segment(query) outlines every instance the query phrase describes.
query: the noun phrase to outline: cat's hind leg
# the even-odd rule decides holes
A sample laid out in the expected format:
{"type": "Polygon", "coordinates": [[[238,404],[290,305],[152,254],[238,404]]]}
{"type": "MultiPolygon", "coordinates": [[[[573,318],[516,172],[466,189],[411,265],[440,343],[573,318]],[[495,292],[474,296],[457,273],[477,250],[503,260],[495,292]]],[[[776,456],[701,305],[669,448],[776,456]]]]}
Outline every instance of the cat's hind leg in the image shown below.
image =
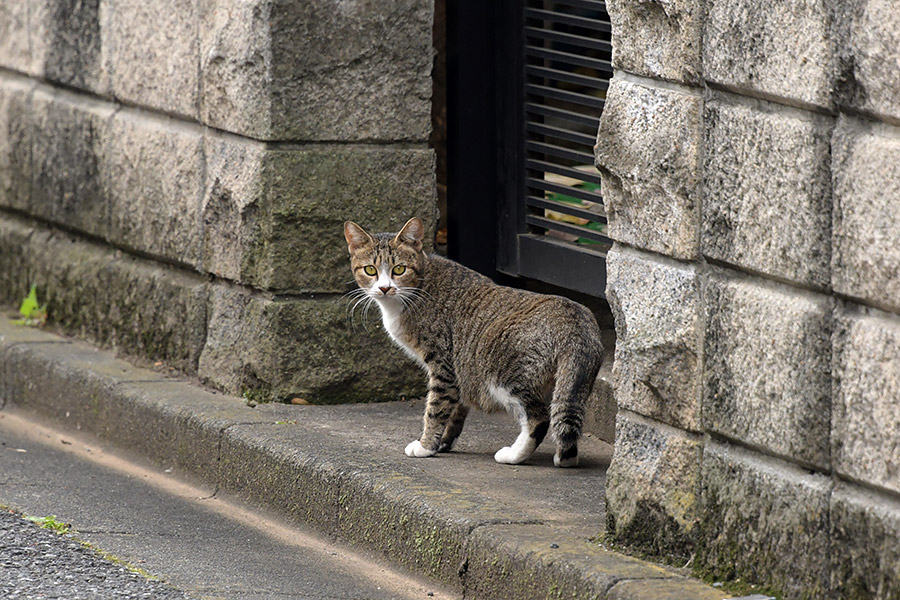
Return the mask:
{"type": "Polygon", "coordinates": [[[494,456],[496,462],[506,464],[519,464],[529,458],[543,440],[549,428],[549,415],[545,404],[541,401],[529,402],[526,394],[519,394],[515,395],[505,388],[491,385],[489,391],[494,401],[502,406],[515,417],[519,424],[521,429],[514,443],[497,451],[494,456]]]}
{"type": "Polygon", "coordinates": [[[458,437],[462,431],[469,409],[466,405],[460,402],[456,406],[447,423],[438,448],[438,452],[449,452],[453,447],[458,437]]]}

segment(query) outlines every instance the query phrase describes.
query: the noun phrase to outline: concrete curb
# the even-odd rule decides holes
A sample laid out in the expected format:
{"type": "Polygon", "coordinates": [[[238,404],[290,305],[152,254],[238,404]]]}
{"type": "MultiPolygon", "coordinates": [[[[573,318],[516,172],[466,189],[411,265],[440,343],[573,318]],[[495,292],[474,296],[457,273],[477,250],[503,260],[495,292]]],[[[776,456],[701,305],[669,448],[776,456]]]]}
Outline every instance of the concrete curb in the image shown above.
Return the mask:
{"type": "Polygon", "coordinates": [[[0,409],[6,403],[66,427],[85,430],[118,447],[139,453],[157,463],[187,471],[221,490],[249,498],[345,541],[363,546],[417,573],[435,578],[469,598],[579,598],[647,600],[669,598],[721,600],[725,593],[650,563],[604,550],[584,535],[514,502],[500,503],[477,490],[425,473],[410,459],[387,460],[347,437],[350,431],[361,428],[376,408],[314,407],[315,412],[284,405],[263,405],[250,409],[238,398],[212,393],[197,386],[137,367],[88,345],[0,320],[0,409]],[[339,422],[352,412],[359,421],[353,424],[339,422]],[[327,426],[338,420],[333,431],[327,426]]]}

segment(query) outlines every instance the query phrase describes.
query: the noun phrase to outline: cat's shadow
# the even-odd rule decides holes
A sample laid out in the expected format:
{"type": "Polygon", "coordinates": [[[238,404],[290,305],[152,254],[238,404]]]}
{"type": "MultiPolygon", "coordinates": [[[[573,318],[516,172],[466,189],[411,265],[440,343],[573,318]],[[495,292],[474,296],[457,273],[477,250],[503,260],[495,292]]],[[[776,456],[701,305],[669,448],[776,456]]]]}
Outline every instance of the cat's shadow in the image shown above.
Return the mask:
{"type": "Polygon", "coordinates": [[[488,413],[472,411],[456,446],[450,451],[436,455],[450,457],[454,456],[465,457],[466,462],[490,463],[498,468],[539,469],[549,468],[563,476],[575,476],[579,473],[591,472],[595,475],[597,470],[605,471],[611,462],[613,447],[609,444],[589,435],[583,436],[579,443],[579,466],[574,468],[560,468],[555,466],[553,460],[555,444],[549,435],[531,457],[517,465],[509,465],[498,463],[494,460],[494,453],[502,447],[516,439],[518,428],[508,415],[502,412],[488,413]]]}
{"type": "Polygon", "coordinates": [[[437,457],[445,457],[449,459],[453,457],[465,458],[467,462],[490,463],[501,469],[538,469],[549,468],[563,476],[572,476],[589,471],[601,470],[605,472],[610,464],[611,456],[590,454],[580,456],[578,466],[574,468],[558,468],[554,464],[552,451],[538,450],[528,459],[517,465],[509,465],[497,463],[494,459],[492,453],[474,449],[467,449],[462,445],[448,452],[438,454],[437,457]]]}

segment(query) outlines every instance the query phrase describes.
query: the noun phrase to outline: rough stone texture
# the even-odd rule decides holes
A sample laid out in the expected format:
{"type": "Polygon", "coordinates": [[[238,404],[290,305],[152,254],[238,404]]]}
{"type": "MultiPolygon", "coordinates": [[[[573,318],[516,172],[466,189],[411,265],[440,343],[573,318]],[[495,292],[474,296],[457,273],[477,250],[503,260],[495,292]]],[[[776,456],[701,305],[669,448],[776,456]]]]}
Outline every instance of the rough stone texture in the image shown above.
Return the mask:
{"type": "Polygon", "coordinates": [[[795,100],[825,107],[831,107],[836,53],[836,44],[830,28],[832,18],[830,0],[791,0],[775,3],[761,3],[754,0],[709,0],[703,35],[703,73],[706,80],[741,90],[795,100]]]}
{"type": "Polygon", "coordinates": [[[98,290],[109,304],[94,304],[90,321],[83,321],[78,335],[96,340],[123,352],[162,361],[168,366],[189,373],[196,373],[199,359],[206,337],[207,285],[203,279],[128,257],[122,257],[111,264],[98,280],[107,286],[98,290]]]}
{"type": "Polygon", "coordinates": [[[830,556],[831,580],[835,597],[853,599],[890,599],[900,597],[900,546],[897,542],[900,537],[900,502],[894,497],[888,497],[848,485],[838,485],[832,495],[830,519],[832,540],[830,556]]]}
{"type": "Polygon", "coordinates": [[[585,539],[556,532],[546,524],[523,524],[513,523],[492,525],[476,529],[470,537],[467,553],[469,563],[478,567],[465,574],[465,595],[474,598],[574,598],[595,600],[617,598],[622,600],[636,596],[619,596],[599,595],[598,590],[616,589],[624,581],[653,586],[652,582],[669,581],[673,591],[677,588],[681,598],[708,599],[707,593],[714,589],[694,580],[672,578],[673,574],[662,567],[644,562],[632,557],[610,552],[585,539]],[[497,538],[512,541],[498,548],[497,538]],[[521,577],[521,573],[529,573],[530,577],[521,577]]]}
{"type": "Polygon", "coordinates": [[[700,96],[631,82],[618,75],[611,82],[595,148],[596,164],[601,173],[605,205],[608,213],[610,237],[620,242],[684,259],[696,257],[698,250],[700,201],[702,129],[702,100],[700,96]]]}
{"type": "Polygon", "coordinates": [[[31,6],[29,35],[34,67],[45,79],[72,87],[102,94],[107,93],[109,83],[107,75],[103,68],[101,54],[100,0],[38,0],[26,3],[31,6]]]}
{"type": "Polygon", "coordinates": [[[19,0],[0,0],[0,66],[27,74],[37,74],[32,67],[32,57],[29,42],[29,31],[30,27],[29,16],[30,2],[23,2],[19,0]]]}
{"type": "Polygon", "coordinates": [[[613,386],[613,370],[616,341],[616,333],[614,329],[605,329],[600,330],[603,347],[603,362],[594,383],[592,391],[585,405],[585,412],[582,432],[593,435],[601,440],[610,444],[614,444],[615,436],[615,422],[617,407],[613,386]]]}
{"type": "Polygon", "coordinates": [[[688,430],[701,431],[700,410],[702,329],[699,279],[694,266],[667,261],[616,244],[607,256],[607,297],[616,320],[616,353],[613,371],[615,395],[618,406],[688,430]]]}
{"type": "Polygon", "coordinates": [[[204,269],[227,278],[263,288],[296,291],[346,291],[351,277],[342,223],[349,218],[374,231],[397,231],[410,216],[420,216],[427,226],[426,240],[432,240],[435,218],[434,154],[430,149],[321,145],[293,148],[273,148],[228,136],[207,138],[207,180],[203,209],[204,231],[204,269]]]}
{"type": "Polygon", "coordinates": [[[0,363],[0,372],[6,373],[5,390],[16,406],[34,412],[65,427],[89,432],[117,446],[141,454],[157,464],[186,470],[215,483],[218,468],[219,442],[222,429],[236,423],[271,421],[268,417],[241,405],[232,398],[210,393],[184,383],[164,378],[155,372],[138,368],[81,343],[52,343],[43,340],[40,344],[22,344],[4,351],[0,363]]]}
{"type": "Polygon", "coordinates": [[[102,193],[108,199],[110,217],[109,238],[129,248],[196,267],[201,264],[201,208],[204,174],[203,133],[201,129],[163,117],[149,116],[137,111],[120,110],[103,130],[99,153],[102,193]]]}
{"type": "MultiPolygon", "coordinates": [[[[4,318],[0,318],[0,369],[0,410],[4,409],[13,404],[13,393],[15,386],[15,378],[6,365],[11,349],[15,346],[25,343],[63,343],[67,342],[58,336],[33,327],[20,326],[4,318]]],[[[0,293],[6,290],[0,287],[0,293]]]]}
{"type": "Polygon", "coordinates": [[[206,159],[206,178],[202,208],[203,230],[203,269],[218,276],[240,282],[256,282],[262,279],[258,274],[260,263],[265,263],[268,235],[272,227],[267,227],[267,197],[262,165],[267,153],[266,144],[233,136],[209,135],[203,140],[206,159]]]}
{"type": "Polygon", "coordinates": [[[607,594],[605,600],[681,600],[689,598],[693,600],[722,600],[723,594],[722,590],[704,585],[695,580],[676,578],[667,578],[665,579],[646,579],[621,581],[611,588],[607,594]]]}
{"type": "Polygon", "coordinates": [[[277,140],[427,140],[430,128],[433,2],[417,0],[371,1],[348,3],[326,0],[299,3],[280,0],[255,0],[235,6],[232,0],[210,0],[204,4],[201,43],[204,120],[216,127],[262,139],[277,140]]]}
{"type": "Polygon", "coordinates": [[[283,0],[276,5],[271,25],[273,61],[272,77],[280,84],[272,87],[273,122],[281,135],[294,139],[377,139],[426,141],[430,132],[433,2],[429,0],[396,0],[389,2],[370,0],[351,4],[332,0],[299,3],[283,0]]]}
{"type": "Polygon", "coordinates": [[[32,153],[31,149],[33,130],[31,110],[31,93],[34,87],[34,82],[23,77],[0,74],[0,206],[19,208],[27,207],[30,202],[31,190],[32,153]]]}
{"type": "Polygon", "coordinates": [[[739,266],[810,286],[827,287],[830,282],[831,175],[829,167],[832,118],[749,100],[739,101],[729,96],[719,95],[705,104],[706,129],[701,250],[707,256],[739,266]]]}
{"type": "Polygon", "coordinates": [[[103,95],[110,93],[123,102],[203,121],[215,127],[259,139],[341,141],[356,140],[427,141],[430,131],[433,3],[427,0],[368,1],[351,3],[326,0],[299,3],[282,0],[161,0],[151,3],[132,0],[102,3],[98,0],[0,1],[0,66],[103,95]]]}
{"type": "Polygon", "coordinates": [[[828,561],[823,558],[829,555],[829,502],[832,483],[829,477],[810,473],[779,461],[764,460],[758,455],[725,444],[707,443],[703,457],[702,485],[701,538],[698,566],[718,578],[763,584],[781,591],[785,598],[828,598],[828,561]]]}
{"type": "Polygon", "coordinates": [[[32,283],[29,268],[28,247],[29,239],[34,233],[34,229],[19,219],[2,215],[0,219],[0,303],[17,309],[22,300],[28,293],[32,283]]]}
{"type": "Polygon", "coordinates": [[[864,110],[900,120],[900,69],[896,68],[900,60],[900,14],[892,0],[853,0],[837,2],[834,21],[839,52],[839,61],[835,95],[839,104],[864,110]]]}
{"type": "Polygon", "coordinates": [[[832,411],[832,447],[834,467],[837,473],[900,494],[900,415],[900,317],[874,310],[857,307],[848,307],[839,311],[835,326],[834,345],[834,397],[832,411]]]}
{"type": "Polygon", "coordinates": [[[830,465],[831,339],[832,301],[828,298],[757,280],[730,276],[725,272],[713,272],[708,277],[706,285],[705,387],[703,411],[704,424],[710,430],[737,440],[762,447],[773,453],[828,470],[830,465]]]}
{"type": "Polygon", "coordinates": [[[841,116],[835,131],[833,143],[834,209],[833,240],[833,284],[835,291],[895,310],[900,311],[900,199],[900,129],[841,116]]]}
{"type": "Polygon", "coordinates": [[[618,411],[613,389],[611,372],[612,354],[610,354],[610,366],[603,368],[595,381],[591,396],[586,403],[582,433],[592,435],[605,442],[613,445],[615,438],[615,418],[618,411]]]}
{"type": "Polygon", "coordinates": [[[351,218],[375,230],[397,230],[411,215],[419,215],[428,225],[427,239],[432,239],[435,221],[434,151],[423,147],[331,146],[273,146],[233,136],[204,132],[198,127],[164,117],[155,116],[41,85],[34,93],[32,117],[29,112],[27,80],[11,77],[0,93],[0,120],[10,132],[0,156],[4,187],[0,203],[112,241],[118,245],[208,271],[236,281],[270,289],[297,291],[345,291],[349,275],[342,221],[351,218]],[[35,152],[33,187],[25,178],[30,171],[32,139],[35,152]]]}
{"type": "Polygon", "coordinates": [[[183,469],[208,482],[216,482],[219,472],[219,444],[223,430],[232,425],[262,422],[272,423],[271,416],[257,412],[227,396],[210,392],[184,382],[170,379],[154,379],[149,371],[141,370],[146,379],[131,381],[118,385],[111,397],[106,399],[101,424],[82,423],[83,427],[90,428],[103,437],[127,444],[129,449],[149,458],[155,463],[170,468],[183,469]]]}
{"type": "Polygon", "coordinates": [[[348,302],[344,298],[325,297],[305,299],[269,300],[229,285],[219,285],[212,288],[207,341],[199,361],[199,375],[208,383],[227,392],[265,400],[288,400],[296,396],[315,403],[391,400],[420,396],[424,391],[424,375],[390,341],[379,325],[351,321],[348,302]]]}
{"type": "Polygon", "coordinates": [[[19,207],[36,216],[101,237],[109,234],[109,209],[101,182],[100,148],[103,143],[103,130],[115,111],[112,105],[52,88],[41,86],[33,94],[33,156],[32,193],[26,206],[19,207]]]}
{"type": "Polygon", "coordinates": [[[0,141],[0,176],[4,176],[0,203],[64,226],[110,240],[119,245],[196,267],[201,266],[201,207],[204,176],[203,130],[165,117],[150,116],[82,95],[38,85],[29,102],[24,84],[12,77],[0,93],[0,120],[11,133],[4,146],[0,141]],[[30,182],[24,181],[30,172],[30,182]]]}
{"type": "Polygon", "coordinates": [[[32,226],[15,219],[5,218],[0,222],[0,283],[6,283],[1,299],[16,304],[23,298],[32,284],[38,285],[39,300],[47,306],[50,321],[65,331],[127,353],[162,361],[185,372],[195,373],[206,330],[207,285],[201,278],[162,268],[152,263],[118,255],[105,247],[78,241],[68,236],[32,226]]]}
{"type": "Polygon", "coordinates": [[[100,15],[100,0],[0,0],[0,66],[32,76],[103,94],[109,85],[101,64],[100,15]]]}
{"type": "MultiPolygon", "coordinates": [[[[342,222],[349,217],[377,230],[395,229],[415,213],[427,222],[431,239],[435,220],[434,153],[424,145],[430,128],[432,5],[430,1],[297,3],[278,0],[164,0],[150,3],[91,0],[36,0],[26,6],[0,0],[0,30],[11,36],[0,41],[2,69],[20,69],[48,85],[7,72],[0,79],[0,205],[10,209],[0,226],[3,299],[17,303],[33,281],[50,308],[51,320],[66,331],[194,373],[206,340],[208,282],[170,264],[208,270],[243,284],[290,293],[315,291],[344,292],[350,279],[342,222]],[[411,142],[387,147],[369,144],[296,146],[239,140],[185,121],[208,118],[226,129],[236,118],[237,130],[274,139],[411,142]],[[42,220],[107,241],[132,257],[38,226],[42,220]],[[8,215],[26,211],[35,222],[8,215]],[[111,94],[117,102],[103,101],[94,95],[111,94]]],[[[217,356],[241,373],[239,391],[336,399],[384,399],[422,391],[422,376],[392,349],[390,369],[383,368],[385,337],[347,332],[346,304],[335,299],[276,300],[256,298],[240,329],[269,354],[242,360],[232,346],[217,356]],[[358,353],[345,360],[349,343],[361,339],[358,353]],[[254,365],[275,371],[256,379],[254,365]],[[301,360],[312,364],[308,382],[301,360]]]]}
{"type": "Polygon", "coordinates": [[[197,30],[199,0],[119,0],[102,4],[101,39],[104,69],[109,73],[112,94],[119,100],[195,119],[199,118],[199,40],[197,30]]]}
{"type": "Polygon", "coordinates": [[[612,26],[613,64],[615,68],[645,76],[690,83],[699,83],[701,78],[701,44],[703,4],[700,0],[612,0],[606,3],[612,26]]]}
{"type": "MultiPolygon", "coordinates": [[[[74,429],[85,428],[98,435],[104,428],[104,407],[114,395],[114,390],[124,383],[134,381],[164,381],[163,376],[154,372],[135,368],[125,361],[83,343],[57,338],[56,342],[24,343],[16,344],[4,349],[0,368],[5,380],[4,389],[10,396],[10,402],[31,411],[45,414],[48,419],[59,422],[68,422],[74,429]]],[[[11,326],[4,322],[3,329],[11,326]]]]}
{"type": "Polygon", "coordinates": [[[202,88],[201,117],[205,123],[218,128],[258,139],[269,139],[279,136],[273,126],[271,92],[272,82],[272,34],[270,30],[272,13],[277,8],[274,0],[253,0],[237,2],[233,0],[202,0],[200,4],[200,80],[202,88]]]}
{"type": "Polygon", "coordinates": [[[615,452],[607,474],[606,490],[608,531],[617,539],[655,554],[661,554],[673,559],[690,556],[694,547],[699,506],[700,464],[703,445],[699,437],[691,436],[679,430],[645,420],[621,409],[617,415],[615,452]]]}

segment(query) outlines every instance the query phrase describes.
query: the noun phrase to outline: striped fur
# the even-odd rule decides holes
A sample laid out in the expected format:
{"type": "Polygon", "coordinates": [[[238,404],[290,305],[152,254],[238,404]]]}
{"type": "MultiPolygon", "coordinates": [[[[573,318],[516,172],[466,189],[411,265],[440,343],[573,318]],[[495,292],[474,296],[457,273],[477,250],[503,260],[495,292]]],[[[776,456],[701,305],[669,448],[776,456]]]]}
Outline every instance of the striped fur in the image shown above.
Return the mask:
{"type": "Polygon", "coordinates": [[[501,463],[517,464],[527,460],[549,431],[558,444],[553,463],[561,467],[577,466],[577,443],[581,432],[585,405],[603,358],[599,330],[593,315],[585,307],[568,299],[499,286],[485,277],[450,260],[422,252],[423,224],[413,217],[398,234],[370,234],[351,221],[344,227],[361,301],[378,303],[389,336],[428,372],[428,390],[422,435],[406,447],[406,455],[420,457],[450,450],[462,430],[469,407],[475,406],[487,411],[506,410],[516,417],[522,431],[514,443],[497,451],[494,458],[501,463]]]}

